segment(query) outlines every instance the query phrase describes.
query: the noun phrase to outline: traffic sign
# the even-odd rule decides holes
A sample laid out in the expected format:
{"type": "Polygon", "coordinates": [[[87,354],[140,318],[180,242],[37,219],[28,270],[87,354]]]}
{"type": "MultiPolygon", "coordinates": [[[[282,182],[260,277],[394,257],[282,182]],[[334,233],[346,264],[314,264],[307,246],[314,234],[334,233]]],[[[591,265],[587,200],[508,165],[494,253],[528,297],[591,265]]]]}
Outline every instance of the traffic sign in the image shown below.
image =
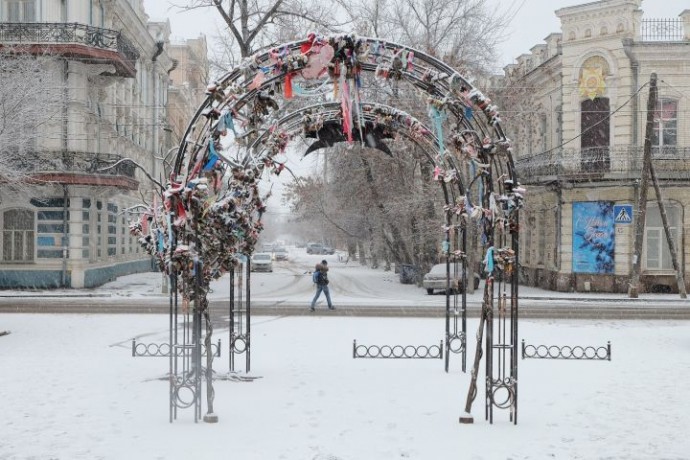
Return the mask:
{"type": "Polygon", "coordinates": [[[613,210],[614,218],[614,224],[631,224],[633,220],[633,205],[614,205],[614,212],[613,210]]]}

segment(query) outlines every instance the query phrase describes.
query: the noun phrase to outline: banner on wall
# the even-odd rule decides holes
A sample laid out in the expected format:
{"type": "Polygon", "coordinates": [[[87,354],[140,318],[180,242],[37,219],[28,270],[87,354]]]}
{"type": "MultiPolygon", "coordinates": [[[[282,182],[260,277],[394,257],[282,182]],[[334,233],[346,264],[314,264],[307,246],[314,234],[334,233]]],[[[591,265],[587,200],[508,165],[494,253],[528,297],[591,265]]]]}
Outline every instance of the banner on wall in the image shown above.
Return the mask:
{"type": "Polygon", "coordinates": [[[603,201],[594,202],[573,202],[573,264],[572,269],[573,273],[584,273],[603,274],[614,273],[615,263],[615,251],[614,206],[613,202],[603,201]]]}

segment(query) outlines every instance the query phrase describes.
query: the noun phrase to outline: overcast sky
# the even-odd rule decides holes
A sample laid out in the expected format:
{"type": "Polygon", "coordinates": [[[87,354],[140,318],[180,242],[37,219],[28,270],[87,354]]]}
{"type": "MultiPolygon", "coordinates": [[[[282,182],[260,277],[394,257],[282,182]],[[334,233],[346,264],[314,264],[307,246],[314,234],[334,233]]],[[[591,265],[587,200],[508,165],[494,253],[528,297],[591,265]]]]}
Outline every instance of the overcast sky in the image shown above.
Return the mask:
{"type": "MultiPolygon", "coordinates": [[[[560,30],[560,23],[554,12],[559,8],[587,3],[587,0],[489,0],[504,8],[514,3],[516,9],[521,5],[507,33],[508,38],[502,45],[500,51],[500,60],[496,66],[497,73],[521,54],[526,53],[535,45],[541,43],[547,35],[560,30]]],[[[146,11],[152,19],[170,18],[173,37],[194,38],[203,33],[211,40],[213,36],[218,34],[221,26],[217,13],[210,9],[202,9],[190,12],[179,13],[179,8],[171,8],[171,4],[179,5],[187,3],[188,0],[144,0],[146,11]]],[[[675,18],[686,8],[690,8],[690,2],[686,0],[643,0],[644,16],[648,18],[675,18]]]]}

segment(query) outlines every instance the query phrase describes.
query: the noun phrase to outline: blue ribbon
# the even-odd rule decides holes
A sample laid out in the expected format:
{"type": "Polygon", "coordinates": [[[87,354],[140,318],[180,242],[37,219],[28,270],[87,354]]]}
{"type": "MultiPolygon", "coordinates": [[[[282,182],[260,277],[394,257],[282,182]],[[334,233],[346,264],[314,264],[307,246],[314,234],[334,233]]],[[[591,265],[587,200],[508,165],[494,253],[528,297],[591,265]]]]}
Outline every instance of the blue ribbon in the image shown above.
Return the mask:
{"type": "Polygon", "coordinates": [[[209,140],[209,158],[207,162],[204,166],[203,168],[203,172],[207,172],[211,171],[211,170],[216,163],[219,158],[215,149],[214,145],[213,140],[209,140]]]}
{"type": "Polygon", "coordinates": [[[450,243],[446,240],[444,240],[442,244],[442,251],[445,253],[449,253],[450,247],[450,243]]]}
{"type": "Polygon", "coordinates": [[[488,248],[485,258],[484,262],[486,267],[486,269],[489,274],[493,273],[494,269],[494,258],[493,254],[494,250],[494,246],[488,248]]]}
{"type": "Polygon", "coordinates": [[[429,109],[429,113],[433,121],[434,125],[435,134],[438,140],[439,148],[439,152],[442,158],[446,150],[445,149],[443,135],[443,128],[442,123],[446,116],[440,112],[435,106],[431,105],[429,109]]]}

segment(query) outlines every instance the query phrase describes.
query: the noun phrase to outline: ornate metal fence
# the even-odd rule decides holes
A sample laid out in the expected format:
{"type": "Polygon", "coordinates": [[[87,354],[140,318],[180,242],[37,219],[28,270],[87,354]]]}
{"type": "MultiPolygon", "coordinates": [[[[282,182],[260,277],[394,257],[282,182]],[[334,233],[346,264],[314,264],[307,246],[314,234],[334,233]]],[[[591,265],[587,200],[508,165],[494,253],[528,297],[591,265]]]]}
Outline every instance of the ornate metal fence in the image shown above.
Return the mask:
{"type": "Polygon", "coordinates": [[[443,341],[440,341],[439,345],[432,345],[428,346],[424,345],[415,346],[411,345],[357,345],[356,339],[353,342],[353,358],[397,359],[443,359],[443,341]]]}
{"type": "MultiPolygon", "coordinates": [[[[132,339],[132,357],[170,357],[171,347],[169,343],[150,343],[136,342],[136,339],[132,339]]],[[[220,338],[216,344],[212,344],[211,349],[214,356],[219,358],[221,355],[221,342],[220,338]]],[[[173,347],[177,356],[181,356],[187,351],[183,348],[177,347],[173,347]]],[[[205,346],[202,346],[202,356],[206,356],[207,351],[205,346]]]]}
{"type": "Polygon", "coordinates": [[[522,339],[522,359],[530,358],[535,359],[557,359],[580,360],[611,360],[611,344],[609,340],[606,346],[586,346],[528,345],[522,339]]]}

